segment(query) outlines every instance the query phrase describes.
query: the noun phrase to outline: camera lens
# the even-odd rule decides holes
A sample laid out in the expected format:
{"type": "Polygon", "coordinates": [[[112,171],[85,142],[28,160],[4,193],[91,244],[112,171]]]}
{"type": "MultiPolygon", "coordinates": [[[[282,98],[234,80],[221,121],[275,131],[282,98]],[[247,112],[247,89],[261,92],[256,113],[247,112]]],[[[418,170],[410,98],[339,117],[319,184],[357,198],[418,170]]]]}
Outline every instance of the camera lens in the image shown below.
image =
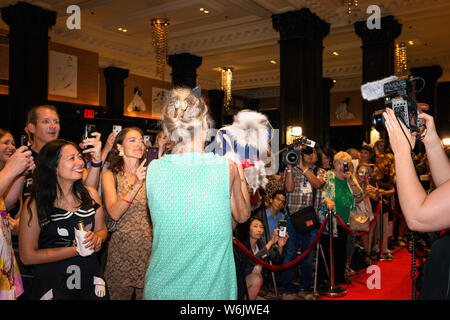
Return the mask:
{"type": "Polygon", "coordinates": [[[385,130],[384,119],[383,115],[384,110],[378,110],[374,112],[372,116],[372,123],[376,130],[380,132],[385,130]]]}
{"type": "Polygon", "coordinates": [[[298,158],[297,154],[294,152],[289,152],[286,156],[286,158],[288,162],[288,164],[293,164],[297,162],[298,158]]]}

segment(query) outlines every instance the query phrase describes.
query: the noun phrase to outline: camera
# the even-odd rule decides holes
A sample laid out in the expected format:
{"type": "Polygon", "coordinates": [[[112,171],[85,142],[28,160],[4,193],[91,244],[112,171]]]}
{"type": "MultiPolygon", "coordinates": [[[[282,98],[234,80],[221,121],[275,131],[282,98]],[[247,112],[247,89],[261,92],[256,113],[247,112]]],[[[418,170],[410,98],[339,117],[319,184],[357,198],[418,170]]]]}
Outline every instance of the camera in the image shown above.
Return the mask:
{"type": "MultiPolygon", "coordinates": [[[[396,80],[384,83],[383,88],[385,102],[385,106],[392,109],[397,117],[401,120],[411,133],[415,132],[419,132],[422,126],[422,120],[417,118],[419,112],[415,95],[416,91],[415,86],[417,79],[421,79],[424,82],[423,78],[415,78],[410,77],[402,79],[396,80]]],[[[384,109],[373,112],[372,123],[377,131],[384,131],[385,129],[384,119],[383,115],[384,109]]]]}
{"type": "Polygon", "coordinates": [[[115,135],[118,135],[122,129],[122,126],[120,125],[113,125],[113,131],[115,135]]]}
{"type": "Polygon", "coordinates": [[[313,149],[315,145],[315,141],[309,139],[303,136],[302,137],[295,139],[291,145],[287,146],[287,150],[282,153],[282,161],[286,164],[294,166],[300,163],[300,158],[302,153],[309,155],[313,153],[313,149]]]}

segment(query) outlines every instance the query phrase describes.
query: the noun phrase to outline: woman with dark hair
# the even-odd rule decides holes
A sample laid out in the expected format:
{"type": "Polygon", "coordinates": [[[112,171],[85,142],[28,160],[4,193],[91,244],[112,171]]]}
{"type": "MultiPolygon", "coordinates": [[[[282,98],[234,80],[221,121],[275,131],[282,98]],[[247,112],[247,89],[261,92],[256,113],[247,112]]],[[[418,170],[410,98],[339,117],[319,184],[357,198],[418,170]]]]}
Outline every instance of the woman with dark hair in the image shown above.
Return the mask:
{"type": "Polygon", "coordinates": [[[82,185],[83,155],[74,143],[59,139],[48,143],[41,149],[34,174],[31,195],[25,202],[24,209],[20,220],[19,239],[19,249],[22,262],[27,265],[35,265],[35,274],[32,291],[30,296],[32,300],[39,299],[46,300],[103,299],[107,297],[105,283],[100,277],[99,263],[96,254],[107,237],[100,197],[94,188],[82,185]],[[85,229],[84,241],[77,241],[75,237],[75,230],[85,229]]]}
{"type": "Polygon", "coordinates": [[[124,129],[117,135],[109,156],[110,163],[109,170],[102,174],[102,193],[106,210],[110,218],[116,221],[115,231],[111,232],[111,237],[108,243],[108,249],[105,274],[111,300],[131,300],[134,295],[137,300],[141,300],[143,295],[144,277],[148,266],[152,244],[152,227],[148,209],[145,182],[146,169],[145,164],[145,147],[141,129],[134,127],[124,129]]]}
{"type": "Polygon", "coordinates": [[[333,149],[328,147],[323,147],[320,151],[318,155],[319,160],[318,162],[318,166],[323,169],[326,170],[330,170],[334,169],[333,161],[335,153],[337,152],[333,149]]]}
{"type": "MultiPolygon", "coordinates": [[[[246,224],[247,228],[247,233],[243,241],[243,245],[257,257],[264,261],[270,261],[275,264],[280,264],[283,259],[282,255],[283,249],[289,237],[287,233],[285,237],[279,237],[278,234],[279,229],[278,228],[274,230],[271,238],[266,244],[262,240],[264,232],[264,223],[258,216],[252,216],[246,224]]],[[[249,300],[255,300],[263,284],[264,274],[264,270],[261,265],[257,264],[248,258],[247,257],[245,268],[245,276],[247,287],[249,300]]]]}

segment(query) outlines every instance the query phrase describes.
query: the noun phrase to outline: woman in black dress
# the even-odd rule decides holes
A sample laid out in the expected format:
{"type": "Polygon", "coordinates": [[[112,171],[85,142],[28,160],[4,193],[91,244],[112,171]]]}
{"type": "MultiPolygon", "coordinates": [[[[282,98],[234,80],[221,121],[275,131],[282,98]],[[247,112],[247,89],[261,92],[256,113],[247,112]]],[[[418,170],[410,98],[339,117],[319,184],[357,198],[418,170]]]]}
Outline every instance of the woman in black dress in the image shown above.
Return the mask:
{"type": "Polygon", "coordinates": [[[19,242],[20,255],[24,264],[35,265],[35,275],[30,299],[56,299],[73,300],[104,299],[108,297],[105,284],[100,275],[99,263],[96,254],[100,249],[107,236],[107,231],[104,220],[100,197],[95,189],[82,185],[82,171],[84,164],[82,155],[74,143],[63,140],[55,140],[46,144],[40,152],[33,178],[33,184],[30,198],[25,203],[24,215],[20,221],[19,242]],[[85,247],[93,250],[93,254],[83,257],[79,255],[80,245],[75,239],[75,229],[81,219],[84,224],[86,233],[83,243],[85,247]]]}

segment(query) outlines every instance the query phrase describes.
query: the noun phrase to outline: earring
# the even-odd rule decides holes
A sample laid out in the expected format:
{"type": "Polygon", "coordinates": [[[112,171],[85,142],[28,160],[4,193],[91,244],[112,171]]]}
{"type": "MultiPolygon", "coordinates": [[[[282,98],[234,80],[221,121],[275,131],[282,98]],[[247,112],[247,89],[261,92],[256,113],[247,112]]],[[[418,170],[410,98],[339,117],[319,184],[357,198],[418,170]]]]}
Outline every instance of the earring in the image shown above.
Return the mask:
{"type": "Polygon", "coordinates": [[[121,157],[125,156],[124,155],[124,152],[123,151],[119,151],[119,154],[117,154],[121,157]]]}

